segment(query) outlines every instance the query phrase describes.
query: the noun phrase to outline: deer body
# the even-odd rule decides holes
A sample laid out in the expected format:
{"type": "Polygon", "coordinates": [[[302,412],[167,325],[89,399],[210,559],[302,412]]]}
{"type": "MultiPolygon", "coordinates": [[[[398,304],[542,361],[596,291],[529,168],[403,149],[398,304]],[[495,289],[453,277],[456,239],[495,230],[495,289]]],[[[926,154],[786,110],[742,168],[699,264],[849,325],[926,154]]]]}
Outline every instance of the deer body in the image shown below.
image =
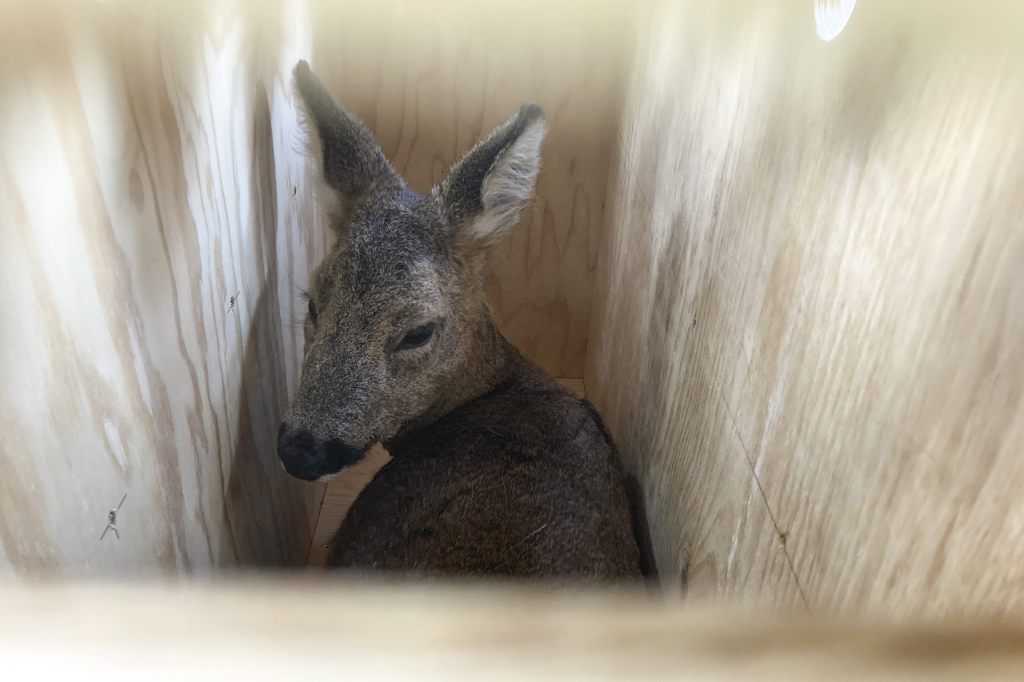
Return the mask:
{"type": "Polygon", "coordinates": [[[529,362],[516,357],[506,379],[487,394],[456,409],[429,426],[388,444],[393,460],[383,468],[355,502],[334,541],[333,566],[443,573],[618,578],[638,575],[639,561],[617,454],[595,410],[529,362]]]}
{"type": "Polygon", "coordinates": [[[639,555],[617,452],[596,411],[519,354],[496,329],[482,288],[488,252],[516,223],[533,193],[546,126],[540,108],[530,105],[467,153],[427,197],[414,193],[394,171],[366,128],[336,105],[303,61],[295,69],[296,85],[316,135],[336,244],[312,277],[301,385],[279,433],[278,452],[287,471],[306,480],[321,480],[358,461],[374,443],[384,442],[393,457],[356,500],[334,543],[333,564],[339,567],[441,574],[613,578],[640,576],[639,555]]]}

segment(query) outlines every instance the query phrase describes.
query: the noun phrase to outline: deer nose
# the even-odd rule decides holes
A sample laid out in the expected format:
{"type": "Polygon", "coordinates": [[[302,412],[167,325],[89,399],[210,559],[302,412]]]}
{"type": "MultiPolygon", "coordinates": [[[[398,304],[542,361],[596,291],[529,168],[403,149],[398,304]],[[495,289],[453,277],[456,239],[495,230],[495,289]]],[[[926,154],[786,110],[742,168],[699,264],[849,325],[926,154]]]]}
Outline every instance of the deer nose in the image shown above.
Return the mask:
{"type": "Polygon", "coordinates": [[[305,429],[289,427],[287,423],[282,423],[278,436],[278,454],[286,471],[293,476],[302,480],[313,481],[338,472],[345,467],[355,463],[361,458],[363,452],[346,444],[338,438],[322,442],[315,438],[312,433],[305,429]]]}

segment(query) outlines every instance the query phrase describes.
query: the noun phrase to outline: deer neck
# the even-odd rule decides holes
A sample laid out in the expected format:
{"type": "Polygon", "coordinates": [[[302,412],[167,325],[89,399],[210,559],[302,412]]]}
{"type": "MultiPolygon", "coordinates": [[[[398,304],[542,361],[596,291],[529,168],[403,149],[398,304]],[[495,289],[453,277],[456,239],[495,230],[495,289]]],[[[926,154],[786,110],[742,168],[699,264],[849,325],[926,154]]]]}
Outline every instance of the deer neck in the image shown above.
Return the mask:
{"type": "Polygon", "coordinates": [[[491,317],[488,315],[470,331],[473,342],[462,371],[451,379],[446,389],[442,391],[433,407],[413,422],[405,426],[389,443],[414,437],[417,432],[426,428],[455,409],[491,392],[498,386],[507,381],[520,370],[526,361],[514,346],[504,337],[491,317]]]}
{"type": "Polygon", "coordinates": [[[473,343],[467,355],[464,369],[458,376],[452,377],[448,388],[434,411],[436,419],[468,402],[488,393],[511,376],[523,360],[521,355],[503,335],[488,314],[472,331],[473,343]]]}

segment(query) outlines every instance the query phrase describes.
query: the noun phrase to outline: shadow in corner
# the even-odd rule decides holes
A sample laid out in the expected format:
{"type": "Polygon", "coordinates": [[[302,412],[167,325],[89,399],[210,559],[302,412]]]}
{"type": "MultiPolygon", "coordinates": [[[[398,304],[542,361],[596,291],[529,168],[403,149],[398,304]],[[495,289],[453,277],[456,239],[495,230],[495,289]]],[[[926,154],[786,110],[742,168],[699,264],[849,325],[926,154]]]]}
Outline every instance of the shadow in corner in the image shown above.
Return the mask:
{"type": "MultiPolygon", "coordinates": [[[[237,560],[238,566],[283,567],[304,565],[309,551],[315,518],[325,486],[301,482],[287,475],[281,467],[276,452],[277,431],[288,403],[284,342],[278,287],[276,167],[273,144],[269,100],[265,90],[258,90],[254,100],[253,153],[254,161],[250,179],[251,198],[254,204],[252,234],[255,252],[251,272],[259,295],[251,311],[250,325],[245,340],[238,399],[238,428],[224,502],[223,516],[233,544],[233,558],[229,546],[222,549],[221,564],[226,566],[237,560]]],[[[237,324],[243,324],[244,316],[237,316],[237,324]]]]}

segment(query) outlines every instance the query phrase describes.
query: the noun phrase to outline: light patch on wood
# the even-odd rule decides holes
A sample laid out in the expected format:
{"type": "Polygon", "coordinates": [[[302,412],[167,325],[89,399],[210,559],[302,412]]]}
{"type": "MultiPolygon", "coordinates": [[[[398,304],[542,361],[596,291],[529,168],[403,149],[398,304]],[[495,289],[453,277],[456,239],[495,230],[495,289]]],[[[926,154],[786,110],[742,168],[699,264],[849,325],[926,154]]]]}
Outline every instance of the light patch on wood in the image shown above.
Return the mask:
{"type": "Polygon", "coordinates": [[[198,572],[244,564],[278,565],[304,562],[322,489],[289,479],[279,467],[275,451],[277,423],[297,379],[302,333],[291,324],[299,303],[295,290],[324,251],[327,234],[312,210],[305,158],[291,148],[295,134],[289,73],[296,54],[310,52],[310,34],[303,4],[263,4],[242,13],[234,4],[180,3],[20,3],[0,9],[0,280],[3,292],[0,310],[0,464],[0,555],[4,573],[120,574],[198,572]],[[108,511],[127,493],[117,517],[119,539],[110,533],[100,542],[108,511]],[[233,311],[224,303],[240,291],[233,311]]]}
{"type": "Polygon", "coordinates": [[[659,3],[653,7],[633,68],[610,190],[608,239],[601,267],[586,378],[589,391],[642,483],[663,582],[687,578],[690,595],[808,604],[813,610],[913,615],[1024,615],[1024,342],[1024,229],[1024,128],[1024,73],[1019,69],[1024,6],[916,2],[862,3],[841,36],[827,44],[815,36],[808,3],[772,4],[736,0],[720,3],[659,3]]]}

